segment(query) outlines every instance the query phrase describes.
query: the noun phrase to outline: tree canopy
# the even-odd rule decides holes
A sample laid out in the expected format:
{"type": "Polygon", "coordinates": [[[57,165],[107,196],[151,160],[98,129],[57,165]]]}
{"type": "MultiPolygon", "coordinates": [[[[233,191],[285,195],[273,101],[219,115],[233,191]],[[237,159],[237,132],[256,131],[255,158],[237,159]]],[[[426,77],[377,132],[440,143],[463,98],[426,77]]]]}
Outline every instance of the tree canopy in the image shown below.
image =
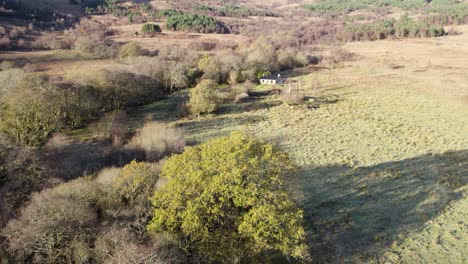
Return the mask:
{"type": "Polygon", "coordinates": [[[154,208],[153,217],[147,229],[156,232],[167,232],[178,236],[186,250],[209,262],[235,263],[268,252],[276,252],[288,257],[305,258],[307,250],[304,242],[305,232],[302,225],[303,214],[291,199],[286,187],[286,178],[295,169],[287,154],[262,141],[251,138],[238,131],[228,136],[213,140],[195,147],[189,148],[182,154],[171,157],[164,165],[161,175],[168,182],[160,189],[156,190],[152,202],[154,208]]]}

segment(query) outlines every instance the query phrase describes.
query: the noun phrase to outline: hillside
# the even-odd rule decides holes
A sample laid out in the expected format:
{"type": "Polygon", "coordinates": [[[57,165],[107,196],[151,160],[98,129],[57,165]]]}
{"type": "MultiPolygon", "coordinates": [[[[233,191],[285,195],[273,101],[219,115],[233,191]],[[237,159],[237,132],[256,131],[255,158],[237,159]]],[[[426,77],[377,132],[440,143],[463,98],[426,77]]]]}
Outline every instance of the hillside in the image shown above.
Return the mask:
{"type": "Polygon", "coordinates": [[[468,198],[468,2],[456,0],[259,1],[255,0],[154,1],[94,0],[65,1],[55,0],[25,1],[14,0],[0,3],[0,263],[451,263],[468,262],[468,198]]]}

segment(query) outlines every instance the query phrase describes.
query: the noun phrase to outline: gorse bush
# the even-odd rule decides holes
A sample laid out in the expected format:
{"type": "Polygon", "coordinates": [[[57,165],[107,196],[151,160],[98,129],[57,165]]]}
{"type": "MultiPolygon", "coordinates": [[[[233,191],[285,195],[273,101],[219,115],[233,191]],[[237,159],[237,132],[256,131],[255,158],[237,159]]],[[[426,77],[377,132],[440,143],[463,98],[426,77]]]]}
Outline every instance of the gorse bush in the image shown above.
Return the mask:
{"type": "Polygon", "coordinates": [[[113,186],[117,195],[122,198],[125,202],[129,204],[133,204],[137,202],[143,200],[143,201],[147,200],[147,195],[149,195],[154,189],[159,177],[159,170],[157,166],[152,165],[148,163],[132,161],[131,163],[123,167],[119,174],[114,181],[113,186]],[[138,199],[139,197],[143,197],[142,199],[138,199]]]}
{"type": "Polygon", "coordinates": [[[144,24],[142,27],[142,32],[145,34],[152,35],[163,32],[162,31],[158,24],[144,24]]]}
{"type": "Polygon", "coordinates": [[[207,113],[211,113],[217,110],[223,100],[220,98],[216,83],[209,79],[200,82],[196,87],[191,90],[190,95],[190,99],[188,104],[190,111],[193,115],[199,116],[201,114],[207,113]]]}
{"type": "Polygon", "coordinates": [[[119,57],[122,61],[123,59],[135,57],[143,55],[143,51],[141,45],[136,42],[130,42],[126,44],[120,49],[119,56],[119,57]]]}
{"type": "Polygon", "coordinates": [[[304,239],[305,234],[302,225],[302,211],[297,208],[286,190],[286,178],[290,175],[294,168],[287,155],[268,144],[239,133],[234,133],[229,136],[213,140],[195,147],[188,148],[183,154],[171,157],[164,165],[160,175],[168,181],[162,188],[156,191],[152,199],[154,209],[153,218],[147,229],[153,232],[168,232],[177,236],[187,250],[196,254],[206,262],[217,263],[236,263],[254,256],[274,252],[300,259],[305,258],[307,254],[304,239]]]}

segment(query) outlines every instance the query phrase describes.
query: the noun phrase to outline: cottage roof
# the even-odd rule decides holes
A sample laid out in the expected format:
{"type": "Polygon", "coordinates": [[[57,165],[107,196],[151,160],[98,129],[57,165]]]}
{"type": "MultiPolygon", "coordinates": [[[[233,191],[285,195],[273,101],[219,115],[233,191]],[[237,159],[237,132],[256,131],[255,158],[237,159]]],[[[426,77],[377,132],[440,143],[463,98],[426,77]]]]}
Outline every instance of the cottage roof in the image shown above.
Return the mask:
{"type": "Polygon", "coordinates": [[[267,75],[260,78],[262,81],[262,79],[265,80],[282,80],[281,76],[280,75],[280,74],[274,74],[270,75],[267,75]]]}

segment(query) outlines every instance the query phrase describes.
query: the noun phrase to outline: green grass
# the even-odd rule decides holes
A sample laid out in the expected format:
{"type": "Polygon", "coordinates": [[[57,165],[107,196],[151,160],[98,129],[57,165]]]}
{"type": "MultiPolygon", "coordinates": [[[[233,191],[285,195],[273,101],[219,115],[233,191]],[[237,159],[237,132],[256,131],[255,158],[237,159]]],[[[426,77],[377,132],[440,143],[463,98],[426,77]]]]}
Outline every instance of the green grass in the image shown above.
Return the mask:
{"type": "MultiPolygon", "coordinates": [[[[303,105],[291,106],[280,103],[277,96],[271,95],[253,99],[243,103],[226,103],[217,114],[191,120],[185,119],[177,120],[175,112],[177,102],[186,92],[178,93],[165,100],[143,107],[133,109],[129,112],[133,129],[140,126],[148,119],[157,120],[170,123],[183,129],[188,143],[192,145],[239,130],[273,142],[288,152],[301,169],[297,175],[291,178],[291,186],[296,198],[304,210],[312,256],[319,262],[342,262],[348,260],[365,263],[383,261],[414,263],[423,260],[427,263],[462,263],[468,256],[466,249],[466,227],[463,223],[467,217],[468,171],[468,107],[461,103],[427,94],[412,88],[409,82],[388,77],[368,78],[372,81],[363,81],[355,76],[379,75],[374,70],[347,67],[295,77],[304,81],[302,92],[309,98],[303,105]],[[318,81],[324,91],[315,96],[307,85],[312,80],[318,81]]],[[[265,91],[269,87],[257,86],[256,91],[265,91]]]]}
{"type": "MultiPolygon", "coordinates": [[[[290,154],[302,169],[297,177],[291,180],[297,198],[304,209],[310,233],[310,243],[315,260],[329,262],[349,259],[366,261],[389,260],[398,259],[410,263],[423,256],[427,262],[462,263],[467,256],[462,249],[467,238],[460,238],[463,224],[458,223],[468,216],[460,207],[466,208],[466,198],[468,178],[468,132],[467,107],[415,91],[402,84],[374,87],[363,84],[346,88],[332,87],[317,98],[310,99],[305,105],[292,107],[279,103],[274,95],[253,102],[235,105],[229,104],[217,115],[194,120],[181,120],[174,123],[185,130],[188,141],[194,144],[240,130],[276,143],[290,154]],[[451,219],[448,223],[458,234],[430,224],[448,218],[447,206],[457,208],[456,219],[451,219]],[[447,243],[437,244],[432,241],[441,231],[447,243]]],[[[325,74],[314,75],[323,83],[334,78],[325,74]]]]}

